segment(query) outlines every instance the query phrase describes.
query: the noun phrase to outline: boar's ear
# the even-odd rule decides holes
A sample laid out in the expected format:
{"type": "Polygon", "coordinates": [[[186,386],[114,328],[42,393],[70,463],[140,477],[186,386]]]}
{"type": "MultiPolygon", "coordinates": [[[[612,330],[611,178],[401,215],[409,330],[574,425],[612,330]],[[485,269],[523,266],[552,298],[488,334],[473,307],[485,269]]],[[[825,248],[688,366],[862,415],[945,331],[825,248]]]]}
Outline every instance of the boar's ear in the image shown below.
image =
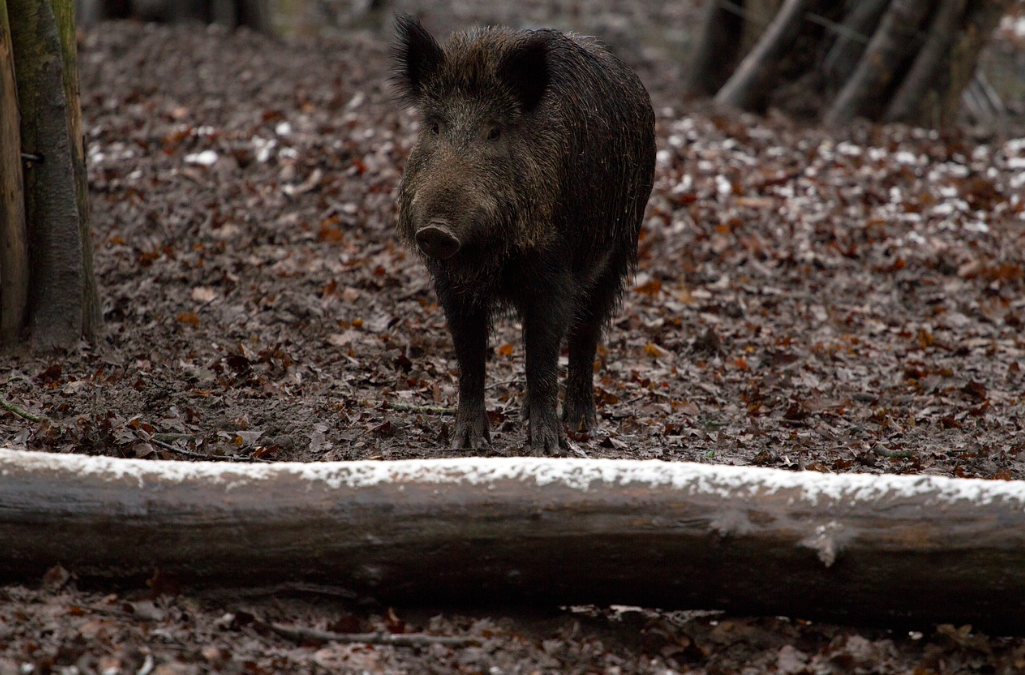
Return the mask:
{"type": "Polygon", "coordinates": [[[499,67],[499,75],[511,88],[519,100],[524,111],[528,112],[534,109],[540,101],[549,84],[548,49],[548,42],[542,33],[534,33],[511,48],[503,58],[499,67]]]}
{"type": "Polygon", "coordinates": [[[442,66],[445,57],[443,50],[418,20],[409,14],[399,13],[396,17],[396,39],[392,49],[394,77],[400,95],[408,100],[414,100],[420,97],[426,81],[442,66]]]}

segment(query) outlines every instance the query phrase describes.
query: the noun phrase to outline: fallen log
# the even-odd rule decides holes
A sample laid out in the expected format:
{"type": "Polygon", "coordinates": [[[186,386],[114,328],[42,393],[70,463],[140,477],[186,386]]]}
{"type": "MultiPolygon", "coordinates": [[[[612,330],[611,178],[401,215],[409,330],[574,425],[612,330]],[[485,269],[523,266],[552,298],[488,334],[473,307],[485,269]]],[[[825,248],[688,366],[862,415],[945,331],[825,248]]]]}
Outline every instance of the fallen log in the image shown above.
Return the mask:
{"type": "Polygon", "coordinates": [[[0,578],[32,581],[58,563],[85,580],[139,580],[157,573],[186,587],[270,585],[301,581],[331,585],[391,603],[458,603],[629,604],[669,608],[699,608],[888,624],[967,623],[1004,635],[1025,629],[1025,483],[917,476],[797,473],[770,469],[649,461],[537,459],[468,459],[242,465],[138,460],[0,450],[0,578]]]}

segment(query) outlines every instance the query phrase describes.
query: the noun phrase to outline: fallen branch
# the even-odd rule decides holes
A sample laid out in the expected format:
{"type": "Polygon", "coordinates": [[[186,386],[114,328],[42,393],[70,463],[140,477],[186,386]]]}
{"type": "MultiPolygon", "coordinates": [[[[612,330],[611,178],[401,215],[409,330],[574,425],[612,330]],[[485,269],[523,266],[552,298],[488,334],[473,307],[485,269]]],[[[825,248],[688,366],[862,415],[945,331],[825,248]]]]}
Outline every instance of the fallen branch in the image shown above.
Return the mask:
{"type": "Polygon", "coordinates": [[[351,644],[371,644],[395,646],[424,646],[436,644],[448,646],[458,646],[479,645],[481,640],[469,637],[440,636],[421,634],[392,634],[379,632],[371,633],[338,633],[307,628],[293,627],[274,623],[264,624],[276,634],[300,643],[308,641],[319,642],[333,642],[351,644]]]}
{"type": "Polygon", "coordinates": [[[1025,631],[1025,482],[958,479],[933,476],[847,475],[652,461],[511,458],[230,465],[205,462],[151,461],[0,449],[0,579],[34,580],[58,563],[79,579],[143,581],[157,572],[183,588],[218,588],[300,583],[339,587],[359,598],[391,603],[476,604],[484,603],[611,604],[710,609],[847,621],[967,623],[1003,634],[1025,631]]]}

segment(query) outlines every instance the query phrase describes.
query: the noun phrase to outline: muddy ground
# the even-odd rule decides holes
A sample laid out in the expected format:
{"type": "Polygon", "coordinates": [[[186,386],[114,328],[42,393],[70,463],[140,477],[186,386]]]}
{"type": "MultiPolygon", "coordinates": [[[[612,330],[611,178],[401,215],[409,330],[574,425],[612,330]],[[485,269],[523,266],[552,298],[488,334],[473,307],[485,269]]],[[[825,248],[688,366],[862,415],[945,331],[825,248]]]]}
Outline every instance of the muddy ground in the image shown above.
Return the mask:
{"type": "MultiPolygon", "coordinates": [[[[394,192],[417,127],[416,117],[396,104],[388,85],[388,45],[369,31],[317,43],[274,41],[249,33],[117,23],[83,33],[80,52],[96,264],[105,329],[99,342],[47,357],[3,357],[4,398],[45,420],[34,423],[11,411],[0,416],[0,444],[8,447],[140,457],[252,461],[447,458],[451,413],[456,401],[456,362],[444,321],[423,268],[393,238],[394,192]]],[[[636,49],[632,57],[656,104],[659,149],[656,182],[640,244],[640,269],[602,351],[596,379],[601,427],[591,435],[574,435],[568,455],[745,464],[827,472],[926,473],[1003,480],[1025,478],[1025,138],[998,129],[986,135],[861,126],[836,135],[770,114],[767,118],[720,116],[681,101],[678,66],[660,60],[658,50],[636,49]]],[[[356,605],[313,588],[274,596],[194,596],[167,589],[82,589],[58,569],[37,585],[0,587],[0,672],[127,672],[803,673],[1015,673],[1025,668],[1025,640],[982,636],[967,627],[921,626],[918,631],[820,625],[793,618],[752,618],[620,608],[551,608],[536,614],[494,609],[463,613],[356,605]],[[471,647],[298,643],[267,628],[272,622],[345,632],[424,633],[474,637],[471,647]]],[[[498,322],[487,373],[494,457],[522,454],[523,352],[515,316],[498,322]]]]}

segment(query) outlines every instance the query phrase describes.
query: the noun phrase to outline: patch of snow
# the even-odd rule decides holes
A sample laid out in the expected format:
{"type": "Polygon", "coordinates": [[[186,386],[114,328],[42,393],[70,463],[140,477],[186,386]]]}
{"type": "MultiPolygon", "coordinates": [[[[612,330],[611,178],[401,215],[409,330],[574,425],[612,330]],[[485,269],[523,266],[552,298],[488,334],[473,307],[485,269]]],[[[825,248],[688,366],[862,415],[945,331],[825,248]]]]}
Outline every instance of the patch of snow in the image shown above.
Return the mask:
{"type": "Polygon", "coordinates": [[[717,193],[722,196],[727,196],[733,193],[733,187],[731,182],[725,177],[721,175],[716,175],[715,178],[717,193]]]}
{"type": "Polygon", "coordinates": [[[1012,139],[1005,142],[1002,149],[1006,156],[1011,156],[1020,154],[1023,151],[1025,151],[1025,137],[1022,138],[1012,139]]]}
{"type": "Polygon", "coordinates": [[[1009,32],[1018,38],[1025,38],[1025,16],[1003,16],[1000,22],[1000,29],[1009,32]]]}
{"type": "Polygon", "coordinates": [[[256,151],[256,160],[260,163],[265,163],[269,160],[272,153],[277,144],[276,139],[264,139],[258,136],[254,136],[252,139],[252,143],[256,151]]]}
{"type": "Polygon", "coordinates": [[[895,154],[894,159],[898,164],[907,165],[918,165],[919,161],[915,154],[908,151],[900,151],[895,154]]]}
{"type": "Polygon", "coordinates": [[[841,154],[847,156],[859,156],[863,154],[863,149],[859,146],[846,141],[843,141],[837,145],[836,150],[841,154]]]}
{"type": "Polygon", "coordinates": [[[872,147],[868,149],[868,155],[870,160],[877,162],[886,159],[888,155],[887,151],[885,149],[877,147],[872,147]]]}
{"type": "Polygon", "coordinates": [[[187,154],[184,158],[185,163],[206,166],[212,166],[218,159],[218,155],[216,151],[212,150],[205,150],[197,153],[187,154]]]}
{"type": "Polygon", "coordinates": [[[504,480],[541,486],[559,484],[572,490],[589,491],[593,486],[614,485],[677,490],[683,496],[704,495],[733,500],[785,493],[789,503],[816,504],[821,501],[847,506],[884,499],[890,502],[916,498],[932,507],[984,505],[998,502],[1025,509],[1025,481],[994,481],[925,475],[826,474],[753,467],[631,460],[520,458],[467,458],[424,460],[254,464],[236,465],[206,462],[158,461],[0,449],[0,494],[7,475],[38,472],[65,474],[69,481],[84,477],[118,481],[127,480],[141,487],[198,480],[227,490],[271,480],[292,479],[309,490],[320,487],[345,493],[375,488],[380,485],[417,483],[441,486],[463,484],[487,486],[504,480]]]}

